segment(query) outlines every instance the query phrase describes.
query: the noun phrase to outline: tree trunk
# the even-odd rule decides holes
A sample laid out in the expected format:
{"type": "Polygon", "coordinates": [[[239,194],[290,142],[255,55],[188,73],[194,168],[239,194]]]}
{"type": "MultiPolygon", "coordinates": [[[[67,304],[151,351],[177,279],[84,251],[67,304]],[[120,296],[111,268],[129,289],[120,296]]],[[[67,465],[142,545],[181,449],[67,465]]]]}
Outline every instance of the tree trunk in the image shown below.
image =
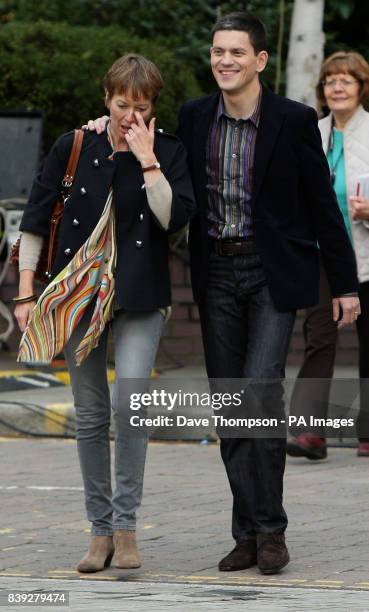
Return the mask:
{"type": "Polygon", "coordinates": [[[316,86],[323,57],[324,35],[322,30],[324,7],[324,0],[295,0],[293,11],[287,63],[287,97],[304,103],[316,107],[315,85],[316,86]]]}

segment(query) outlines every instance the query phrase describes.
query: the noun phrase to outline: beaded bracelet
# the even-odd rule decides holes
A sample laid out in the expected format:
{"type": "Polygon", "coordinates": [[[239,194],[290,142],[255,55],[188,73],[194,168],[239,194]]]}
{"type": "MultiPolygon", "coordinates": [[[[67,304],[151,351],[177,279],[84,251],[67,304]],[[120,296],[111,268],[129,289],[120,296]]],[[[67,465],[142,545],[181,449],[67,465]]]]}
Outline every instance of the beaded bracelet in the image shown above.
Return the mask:
{"type": "Polygon", "coordinates": [[[17,304],[27,303],[33,301],[37,301],[37,297],[36,294],[33,294],[33,295],[25,297],[16,297],[11,300],[17,304]]]}

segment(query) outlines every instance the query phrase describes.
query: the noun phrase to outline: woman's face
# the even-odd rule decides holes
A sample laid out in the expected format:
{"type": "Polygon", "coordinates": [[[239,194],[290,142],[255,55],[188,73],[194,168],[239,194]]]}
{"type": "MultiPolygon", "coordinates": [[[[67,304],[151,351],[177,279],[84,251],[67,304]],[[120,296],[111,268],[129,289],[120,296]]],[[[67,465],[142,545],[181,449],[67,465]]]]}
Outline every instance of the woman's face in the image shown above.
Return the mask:
{"type": "Polygon", "coordinates": [[[132,95],[128,92],[125,93],[115,94],[106,100],[106,105],[110,112],[111,128],[113,132],[120,140],[125,139],[126,134],[133,123],[137,123],[135,112],[139,112],[142,116],[145,123],[149,123],[153,108],[153,102],[141,95],[138,99],[133,99],[132,95]]]}
{"type": "Polygon", "coordinates": [[[339,112],[347,112],[354,111],[360,103],[360,84],[355,77],[348,73],[339,73],[325,76],[324,94],[327,105],[332,113],[339,112]]]}

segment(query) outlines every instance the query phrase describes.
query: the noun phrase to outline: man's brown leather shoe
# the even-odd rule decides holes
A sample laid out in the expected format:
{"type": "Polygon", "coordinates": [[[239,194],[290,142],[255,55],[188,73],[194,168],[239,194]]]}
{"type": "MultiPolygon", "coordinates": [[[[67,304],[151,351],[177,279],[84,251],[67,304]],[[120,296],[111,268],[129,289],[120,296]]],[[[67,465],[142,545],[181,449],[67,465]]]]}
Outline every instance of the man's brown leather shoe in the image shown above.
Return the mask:
{"type": "Polygon", "coordinates": [[[220,571],[236,571],[246,569],[257,564],[257,554],[256,539],[251,539],[237,543],[235,548],[226,556],[220,561],[218,566],[220,571]]]}
{"type": "Polygon", "coordinates": [[[287,565],[290,560],[288,550],[285,543],[285,538],[284,534],[270,534],[257,534],[257,561],[261,574],[271,574],[278,573],[281,569],[287,565]]]}

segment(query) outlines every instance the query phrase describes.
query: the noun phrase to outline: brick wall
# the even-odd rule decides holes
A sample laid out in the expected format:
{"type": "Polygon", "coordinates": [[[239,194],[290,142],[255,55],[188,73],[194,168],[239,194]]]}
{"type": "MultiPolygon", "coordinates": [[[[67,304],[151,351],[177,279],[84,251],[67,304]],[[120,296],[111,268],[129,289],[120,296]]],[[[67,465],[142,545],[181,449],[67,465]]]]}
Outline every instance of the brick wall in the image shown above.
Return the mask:
{"type": "MultiPolygon", "coordinates": [[[[203,354],[199,318],[197,306],[193,302],[192,292],[190,284],[189,268],[175,255],[170,256],[170,265],[172,284],[173,306],[172,316],[166,327],[161,343],[158,358],[158,363],[163,366],[174,367],[178,365],[197,365],[203,363],[203,354]]],[[[356,330],[354,325],[340,331],[336,363],[340,365],[357,365],[357,343],[356,330]]],[[[289,365],[299,365],[302,360],[304,341],[302,332],[303,312],[299,312],[296,321],[288,359],[289,365]]],[[[17,294],[17,275],[16,270],[12,265],[8,272],[6,280],[0,288],[0,299],[11,306],[11,298],[17,294]]],[[[11,351],[16,351],[21,334],[16,330],[10,338],[9,345],[11,351]]],[[[4,322],[0,315],[0,333],[4,328],[4,322]]]]}
{"type": "Polygon", "coordinates": [[[163,337],[161,341],[160,349],[158,357],[159,363],[167,363],[191,365],[196,365],[204,363],[198,309],[193,300],[190,278],[189,267],[184,264],[176,255],[170,255],[170,265],[172,288],[172,299],[173,303],[172,312],[172,316],[166,325],[163,337]]]}

